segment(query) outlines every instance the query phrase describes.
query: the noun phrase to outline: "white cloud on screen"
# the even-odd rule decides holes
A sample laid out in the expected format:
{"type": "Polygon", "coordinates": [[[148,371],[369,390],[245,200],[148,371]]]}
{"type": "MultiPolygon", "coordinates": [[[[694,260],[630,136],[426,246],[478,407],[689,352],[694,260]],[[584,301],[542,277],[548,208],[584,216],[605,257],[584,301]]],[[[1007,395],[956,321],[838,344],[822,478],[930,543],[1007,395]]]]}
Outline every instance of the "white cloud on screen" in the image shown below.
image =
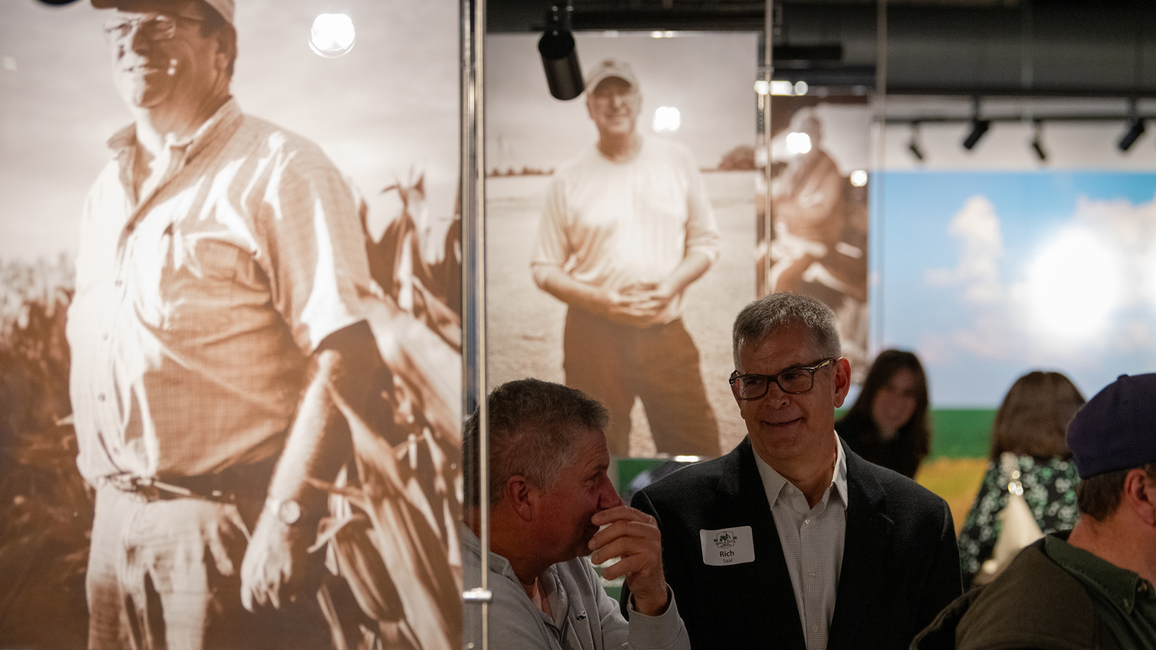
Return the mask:
{"type": "Polygon", "coordinates": [[[948,233],[959,241],[960,251],[957,265],[950,269],[929,269],[924,276],[929,286],[940,287],[963,285],[966,302],[983,304],[998,302],[1003,294],[999,273],[999,261],[1003,254],[1003,245],[1000,220],[991,202],[985,196],[977,195],[968,198],[949,224],[948,233]]]}
{"type": "Polygon", "coordinates": [[[1080,197],[1070,218],[1050,230],[1046,238],[1003,267],[1005,278],[1000,273],[1005,250],[1000,217],[987,197],[977,195],[967,199],[948,225],[948,232],[957,243],[958,257],[953,268],[928,269],[923,278],[928,286],[957,291],[955,298],[971,319],[955,330],[925,337],[918,348],[931,360],[946,361],[958,353],[993,359],[1049,364],[1061,361],[1072,366],[1094,364],[1096,352],[1126,353],[1149,350],[1155,342],[1153,320],[1156,316],[1156,199],[1138,205],[1122,199],[1098,200],[1080,197]]]}

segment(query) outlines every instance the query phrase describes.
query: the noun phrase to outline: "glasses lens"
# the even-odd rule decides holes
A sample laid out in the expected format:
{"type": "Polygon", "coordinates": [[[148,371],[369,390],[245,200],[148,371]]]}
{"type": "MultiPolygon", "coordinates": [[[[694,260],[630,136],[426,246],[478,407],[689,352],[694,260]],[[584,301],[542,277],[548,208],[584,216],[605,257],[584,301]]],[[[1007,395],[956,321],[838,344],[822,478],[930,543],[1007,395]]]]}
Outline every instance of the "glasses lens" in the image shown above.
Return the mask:
{"type": "Polygon", "coordinates": [[[148,19],[118,19],[110,20],[105,26],[105,32],[111,41],[116,42],[129,38],[136,28],[147,41],[154,42],[171,39],[175,35],[176,22],[174,18],[164,15],[159,15],[148,19]]]}
{"type": "Polygon", "coordinates": [[[758,375],[739,377],[739,388],[740,396],[744,399],[756,399],[763,396],[767,391],[768,382],[766,377],[758,375]]]}
{"type": "Polygon", "coordinates": [[[788,370],[778,375],[778,382],[780,386],[785,392],[792,393],[799,393],[809,391],[812,386],[813,376],[809,371],[803,370],[788,370]]]}
{"type": "Polygon", "coordinates": [[[116,19],[105,22],[104,30],[108,38],[113,41],[118,41],[126,37],[132,32],[135,22],[131,20],[116,19]]]}
{"type": "Polygon", "coordinates": [[[141,28],[147,38],[151,41],[158,41],[171,39],[175,35],[176,21],[174,18],[164,15],[160,15],[145,22],[141,28]]]}

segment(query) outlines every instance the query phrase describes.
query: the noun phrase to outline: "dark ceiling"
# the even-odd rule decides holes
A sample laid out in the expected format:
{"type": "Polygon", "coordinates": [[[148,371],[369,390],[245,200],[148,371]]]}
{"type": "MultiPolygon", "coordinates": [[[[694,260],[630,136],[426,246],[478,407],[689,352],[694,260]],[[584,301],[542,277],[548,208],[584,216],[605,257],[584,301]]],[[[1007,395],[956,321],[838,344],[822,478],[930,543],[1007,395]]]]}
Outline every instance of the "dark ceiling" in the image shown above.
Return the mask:
{"type": "MultiPolygon", "coordinates": [[[[893,94],[1156,97],[1156,2],[1145,0],[1050,1],[926,0],[887,3],[887,92],[893,94]]],[[[806,81],[813,86],[875,86],[877,1],[795,1],[774,2],[774,40],[775,78],[806,81]]],[[[573,25],[575,30],[763,31],[765,23],[765,3],[749,0],[623,0],[574,0],[573,25]]],[[[540,32],[545,26],[550,0],[488,0],[487,29],[492,33],[540,32]]]]}

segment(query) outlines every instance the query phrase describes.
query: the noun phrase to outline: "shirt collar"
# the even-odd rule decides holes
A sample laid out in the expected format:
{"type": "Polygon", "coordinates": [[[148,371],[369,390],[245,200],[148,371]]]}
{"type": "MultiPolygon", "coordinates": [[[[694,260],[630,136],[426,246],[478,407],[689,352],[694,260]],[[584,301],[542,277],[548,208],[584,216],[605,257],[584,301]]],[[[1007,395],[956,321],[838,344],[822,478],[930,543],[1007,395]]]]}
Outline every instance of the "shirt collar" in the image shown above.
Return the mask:
{"type": "Polygon", "coordinates": [[[1152,587],[1149,582],[1136,573],[1113,564],[1086,550],[1074,546],[1054,534],[1045,537],[1045,551],[1046,555],[1069,572],[1075,575],[1086,585],[1096,590],[1116,607],[1129,614],[1133,611],[1138,597],[1152,594],[1152,587]]]}
{"type": "MultiPolygon", "coordinates": [[[[479,566],[481,563],[481,548],[480,539],[465,523],[458,521],[458,530],[462,546],[469,554],[478,558],[479,566]]],[[[517,584],[521,585],[508,560],[504,557],[495,553],[491,550],[489,554],[488,570],[492,573],[500,574],[512,580],[517,584]]]]}
{"type": "MultiPolygon", "coordinates": [[[[211,137],[217,130],[233,123],[242,117],[238,102],[230,96],[220,108],[189,137],[179,140],[166,138],[166,147],[173,148],[186,148],[186,155],[192,155],[204,147],[207,142],[211,141],[211,137]]],[[[123,160],[137,143],[135,124],[131,124],[116,132],[108,141],[108,146],[115,154],[117,158],[123,160]]]]}
{"type": "MultiPolygon", "coordinates": [[[[564,629],[568,617],[569,607],[569,599],[559,575],[556,563],[547,568],[539,577],[539,587],[542,598],[548,600],[553,614],[553,619],[535,606],[530,605],[543,619],[559,629],[564,629]]],[[[519,593],[525,594],[520,581],[506,558],[490,550],[488,572],[499,574],[510,580],[519,587],[519,593]]],[[[480,539],[464,522],[458,521],[458,530],[462,546],[466,553],[477,558],[480,566],[481,550],[480,539]]]]}
{"type": "MultiPolygon", "coordinates": [[[[788,482],[785,478],[761,458],[756,451],[753,455],[763,484],[767,495],[768,504],[773,508],[783,489],[788,482]]],[[[836,461],[832,481],[835,488],[834,492],[845,506],[848,502],[847,485],[847,471],[846,458],[841,444],[836,436],[836,461]]],[[[832,436],[837,435],[832,430],[832,436]]]]}

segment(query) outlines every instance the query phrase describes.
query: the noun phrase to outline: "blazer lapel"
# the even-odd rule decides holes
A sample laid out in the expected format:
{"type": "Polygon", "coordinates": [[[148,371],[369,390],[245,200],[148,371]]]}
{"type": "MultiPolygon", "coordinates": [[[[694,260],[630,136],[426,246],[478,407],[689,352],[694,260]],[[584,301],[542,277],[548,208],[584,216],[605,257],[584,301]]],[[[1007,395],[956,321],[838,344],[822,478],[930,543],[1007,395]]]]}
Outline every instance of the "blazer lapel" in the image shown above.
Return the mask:
{"type": "Polygon", "coordinates": [[[873,625],[871,604],[880,602],[877,594],[887,579],[884,561],[887,557],[887,549],[892,545],[893,522],[885,513],[885,494],[866,461],[854,453],[841,441],[847,461],[848,471],[847,481],[848,497],[844,551],[836,599],[836,605],[828,638],[828,648],[860,648],[864,640],[863,635],[873,625]]]}

